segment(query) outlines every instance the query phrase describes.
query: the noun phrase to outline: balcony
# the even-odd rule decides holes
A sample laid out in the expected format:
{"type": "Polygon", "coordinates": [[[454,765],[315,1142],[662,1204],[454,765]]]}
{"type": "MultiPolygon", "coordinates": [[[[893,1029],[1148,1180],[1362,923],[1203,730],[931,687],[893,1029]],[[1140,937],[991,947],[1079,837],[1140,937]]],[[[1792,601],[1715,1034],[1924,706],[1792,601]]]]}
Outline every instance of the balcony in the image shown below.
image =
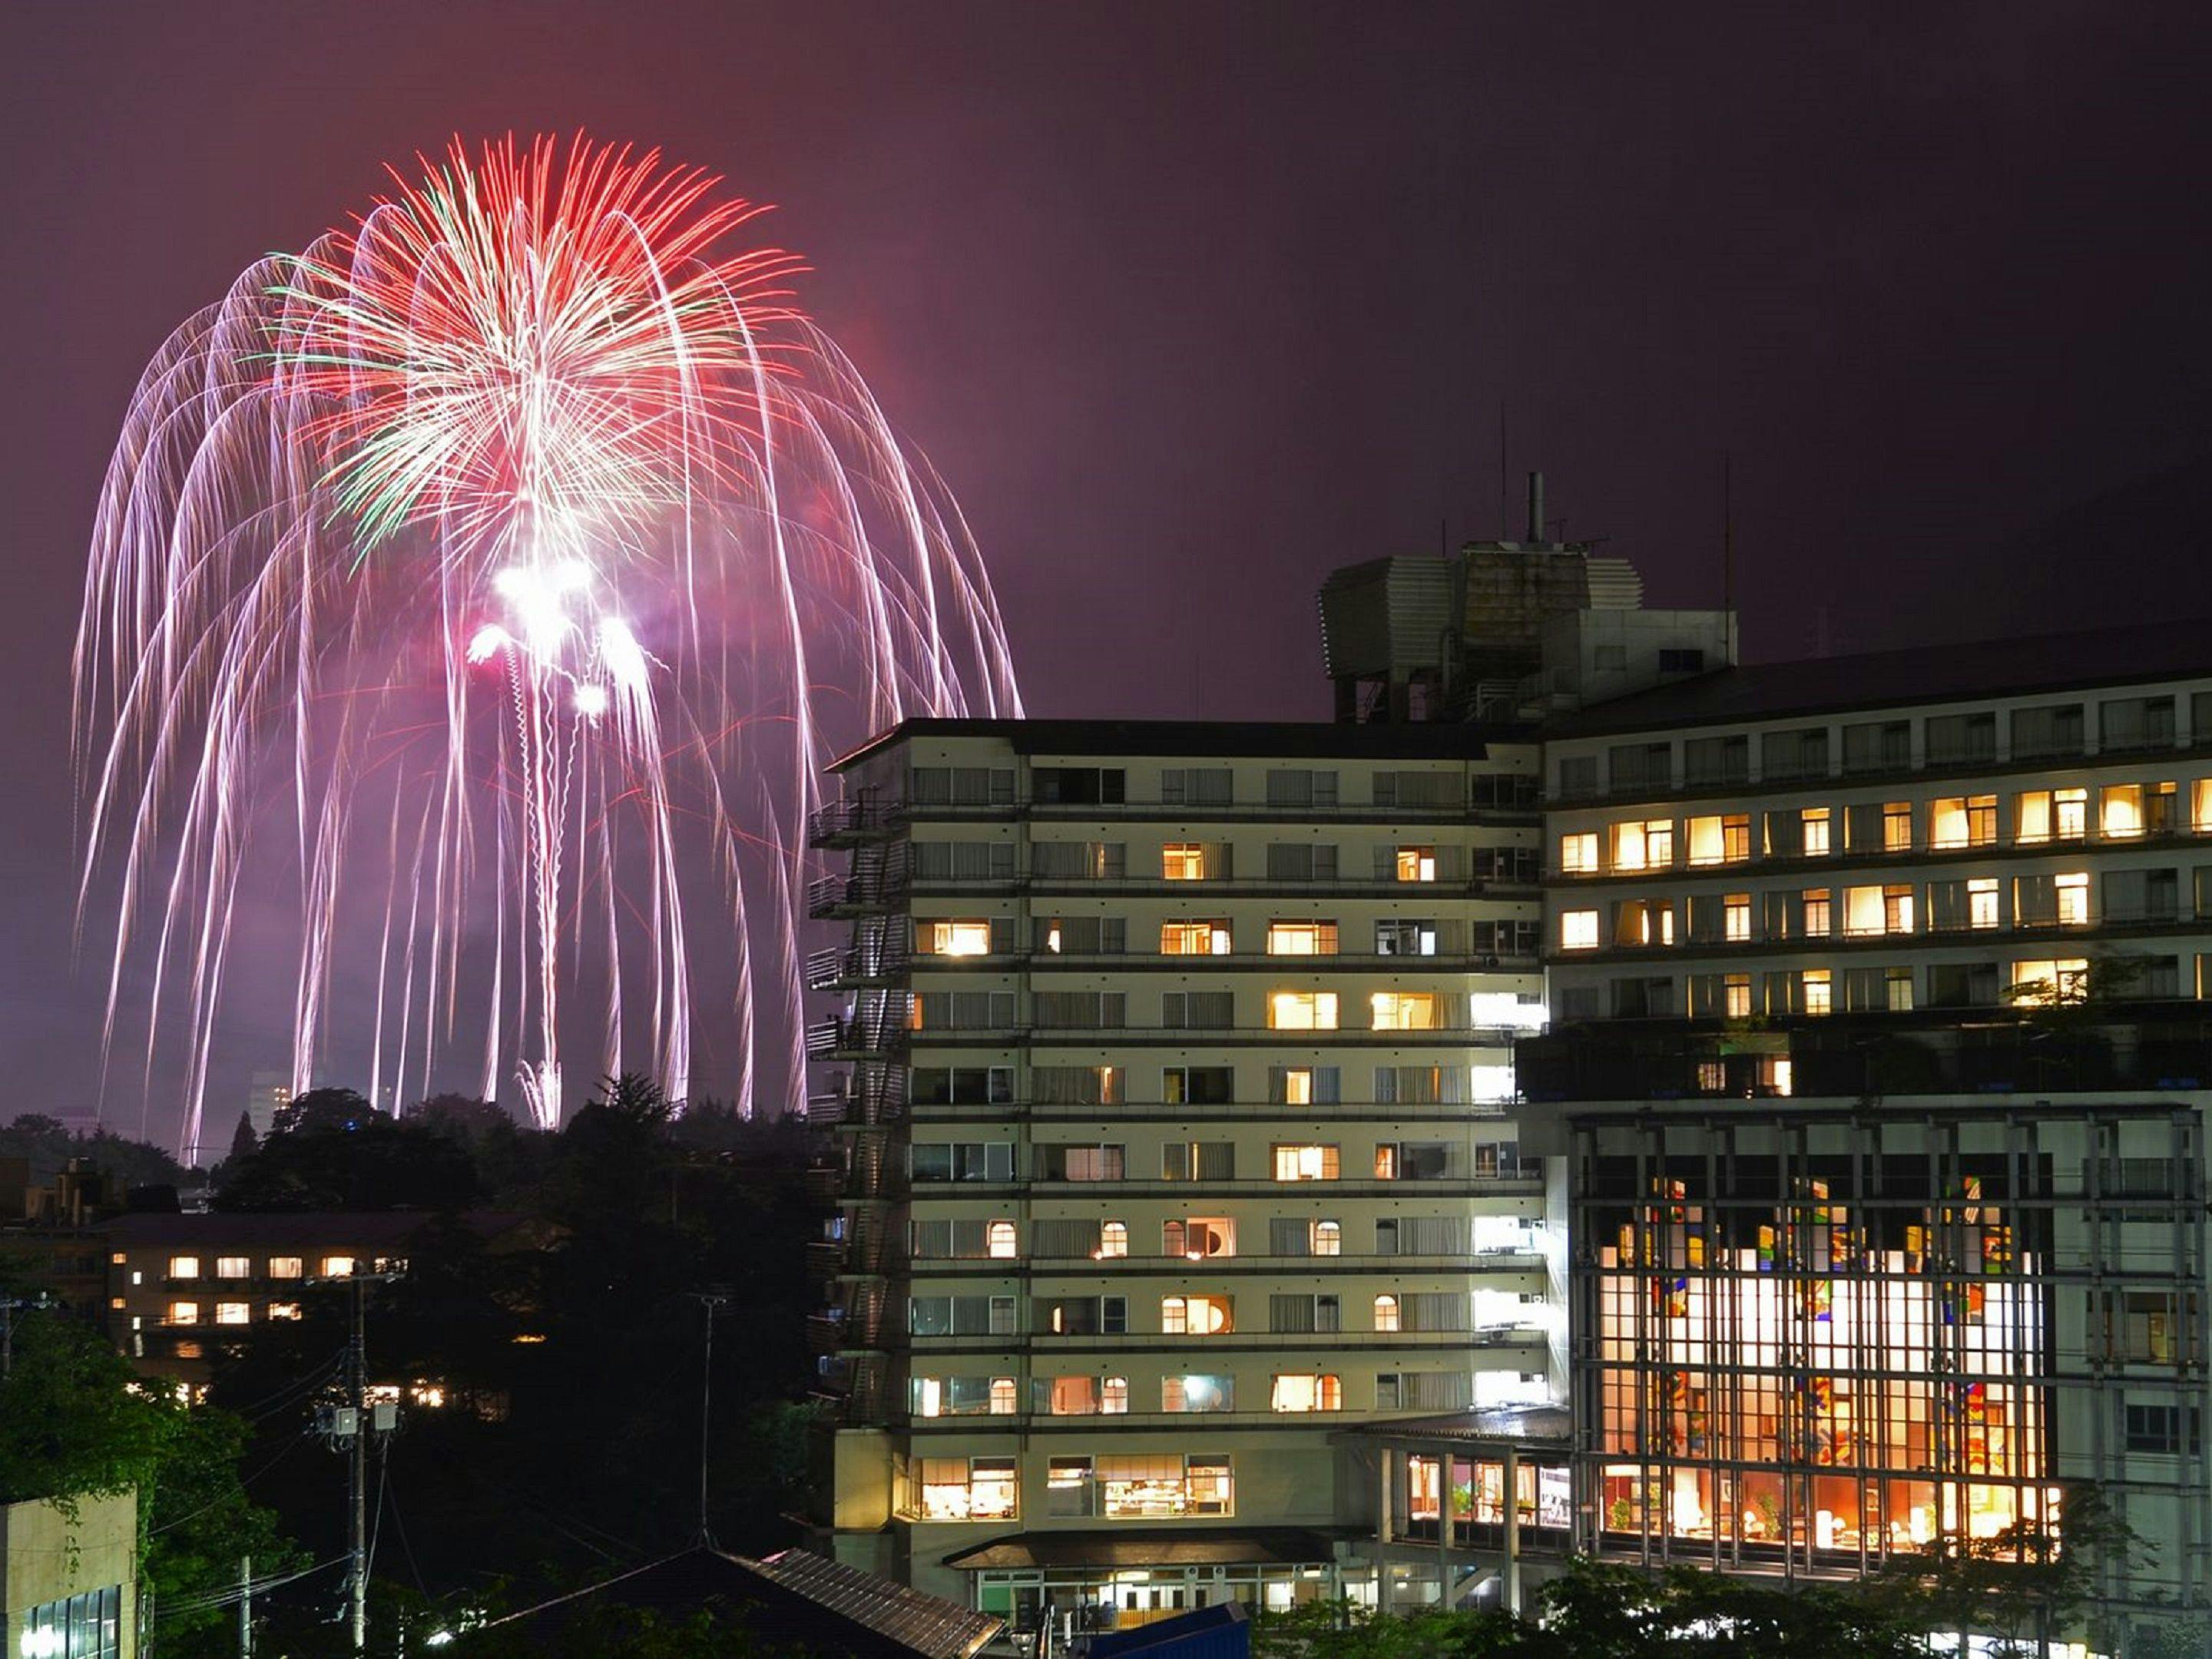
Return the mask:
{"type": "Polygon", "coordinates": [[[830,1018],[807,1024],[805,1035],[805,1054],[811,1060],[856,1060],[881,1058],[903,1051],[912,1033],[889,1019],[830,1018]]]}
{"type": "Polygon", "coordinates": [[[829,1165],[813,1165],[802,1171],[802,1191],[810,1200],[820,1205],[833,1205],[840,1199],[847,1177],[842,1167],[829,1165]]]}
{"type": "Polygon", "coordinates": [[[894,810],[874,799],[831,801],[818,807],[808,818],[806,828],[807,845],[818,850],[846,848],[891,833],[898,822],[894,810]]]}
{"type": "Polygon", "coordinates": [[[808,989],[818,992],[886,986],[898,982],[909,970],[909,957],[905,947],[884,945],[872,949],[848,945],[817,951],[806,958],[805,978],[808,989]]]}

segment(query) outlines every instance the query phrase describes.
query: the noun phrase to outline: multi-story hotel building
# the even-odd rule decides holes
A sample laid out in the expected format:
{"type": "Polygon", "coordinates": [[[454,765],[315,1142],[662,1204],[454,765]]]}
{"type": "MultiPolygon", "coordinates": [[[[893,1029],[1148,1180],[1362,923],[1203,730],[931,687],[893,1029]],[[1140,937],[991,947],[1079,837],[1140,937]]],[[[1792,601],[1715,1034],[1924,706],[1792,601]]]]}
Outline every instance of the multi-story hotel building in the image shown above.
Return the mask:
{"type": "Polygon", "coordinates": [[[1555,1029],[1520,1046],[1524,1145],[1564,1158],[1571,1194],[1578,1544],[1653,1559],[1788,1574],[1856,1574],[1896,1552],[1969,1544],[2001,1553],[2010,1531],[2063,1530],[2065,1492],[2093,1486],[2156,1554],[2101,1573],[2100,1638],[2212,1597],[2204,1118],[2212,1074],[2204,1003],[2212,963],[2212,659],[2195,624],[1721,671],[1556,717],[1546,727],[1548,994],[1555,1029]]]}
{"type": "Polygon", "coordinates": [[[1526,737],[1474,726],[912,720],[841,762],[843,799],[818,816],[812,841],[850,860],[809,893],[809,915],[849,923],[847,941],[816,957],[810,977],[840,1008],[807,1034],[824,1077],[808,1115],[836,1126],[836,1217],[817,1256],[830,1294],[813,1334],[838,1420],[825,1523],[842,1559],[1012,1614],[1109,1602],[1124,1620],[1231,1597],[1270,1604],[1361,1589],[1370,1569],[1342,1519],[1346,1424],[1554,1398],[1559,1233],[1543,1227],[1544,1190],[1507,1117],[1511,1042],[1540,1019],[1537,752],[1526,737]]]}

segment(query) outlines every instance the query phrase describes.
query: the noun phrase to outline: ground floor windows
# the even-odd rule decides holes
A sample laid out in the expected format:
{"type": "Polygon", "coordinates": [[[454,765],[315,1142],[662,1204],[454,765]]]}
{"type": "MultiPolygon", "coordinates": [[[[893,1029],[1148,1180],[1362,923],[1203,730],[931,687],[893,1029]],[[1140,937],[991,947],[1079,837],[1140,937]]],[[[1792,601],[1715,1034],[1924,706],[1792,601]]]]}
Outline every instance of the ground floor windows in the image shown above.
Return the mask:
{"type": "Polygon", "coordinates": [[[19,1651],[40,1659],[115,1659],[121,1654],[122,1589],[119,1585],[83,1593],[69,1598],[33,1606],[24,1613],[19,1651]]]}

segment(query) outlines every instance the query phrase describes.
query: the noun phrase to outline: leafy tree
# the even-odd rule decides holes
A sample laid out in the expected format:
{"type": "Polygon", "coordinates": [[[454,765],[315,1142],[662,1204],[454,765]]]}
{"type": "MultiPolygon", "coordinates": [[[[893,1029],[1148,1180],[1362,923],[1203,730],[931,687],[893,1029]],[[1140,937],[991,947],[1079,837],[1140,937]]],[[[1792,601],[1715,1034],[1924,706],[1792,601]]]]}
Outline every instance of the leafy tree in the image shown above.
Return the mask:
{"type": "Polygon", "coordinates": [[[58,1120],[44,1114],[23,1113],[0,1128],[0,1156],[21,1157],[30,1163],[34,1181],[49,1181],[73,1159],[82,1159],[128,1187],[179,1186],[191,1183],[193,1175],[161,1148],[145,1143],[126,1139],[103,1128],[76,1135],[58,1120]]]}
{"type": "Polygon", "coordinates": [[[252,1155],[226,1164],[214,1196],[216,1208],[228,1211],[385,1211],[405,1208],[441,1211],[465,1206],[481,1196],[473,1160],[466,1146],[434,1130],[376,1114],[354,1121],[352,1128],[333,1127],[331,1115],[319,1112],[301,1127],[270,1136],[252,1155]]]}
{"type": "Polygon", "coordinates": [[[228,1613],[216,1606],[193,1610],[200,1598],[234,1583],[240,1555],[252,1554],[258,1571],[284,1571],[303,1561],[278,1530],[274,1515],[248,1499],[237,1468],[249,1431],[243,1419],[210,1407],[185,1406],[172,1394],[141,1387],[127,1363],[93,1330],[75,1320],[44,1316],[19,1323],[11,1370],[0,1382],[0,1501],[52,1500],[69,1516],[81,1499],[136,1490],[139,1498],[143,1576],[154,1592],[155,1607],[179,1609],[163,1620],[164,1651],[190,1656],[228,1651],[228,1613]]]}
{"type": "Polygon", "coordinates": [[[1344,1603],[1322,1603],[1255,1620],[1254,1652],[1262,1659],[1735,1659],[1754,1655],[1787,1655],[1791,1659],[1927,1659],[1931,1649],[1913,1626],[1911,1606],[1857,1590],[1812,1587],[1789,1592],[1684,1567],[1652,1576],[1632,1567],[1578,1560],[1537,1590],[1530,1614],[1521,1618],[1500,1609],[1424,1608],[1400,1615],[1376,1615],[1344,1603]]]}
{"type": "Polygon", "coordinates": [[[272,1137],[311,1130],[355,1131],[374,1121],[389,1121],[389,1115],[376,1109],[365,1097],[349,1088],[326,1087],[309,1091],[276,1109],[272,1121],[272,1137]]]}

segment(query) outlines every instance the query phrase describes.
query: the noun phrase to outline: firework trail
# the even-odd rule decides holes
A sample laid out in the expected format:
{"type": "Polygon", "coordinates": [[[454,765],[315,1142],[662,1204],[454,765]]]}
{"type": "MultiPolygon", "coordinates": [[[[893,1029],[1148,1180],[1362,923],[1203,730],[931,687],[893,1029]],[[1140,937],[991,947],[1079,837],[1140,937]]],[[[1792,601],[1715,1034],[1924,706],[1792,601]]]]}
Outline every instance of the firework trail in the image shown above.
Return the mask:
{"type": "Polygon", "coordinates": [[[799,1072],[795,920],[806,817],[828,754],[890,721],[915,714],[1019,714],[1020,703],[989,579],[948,491],[900,442],[852,364],[790,301],[793,256],[741,243],[758,209],[719,194],[716,178],[584,141],[462,147],[301,253],[264,258],[164,343],[133,397],[99,502],[75,665],[87,838],[80,906],[112,900],[106,1040],[142,1010],[149,1088],[162,1042],[180,1044],[185,1146],[198,1146],[213,1040],[241,907],[297,894],[298,987],[289,1012],[295,1089],[338,1041],[368,1047],[373,1099],[460,1076],[489,1098],[512,1077],[540,1125],[561,1121],[564,1054],[653,1068],[678,1098],[691,1087],[696,1011],[732,1032],[739,1105],[792,1097],[799,1072]]]}

